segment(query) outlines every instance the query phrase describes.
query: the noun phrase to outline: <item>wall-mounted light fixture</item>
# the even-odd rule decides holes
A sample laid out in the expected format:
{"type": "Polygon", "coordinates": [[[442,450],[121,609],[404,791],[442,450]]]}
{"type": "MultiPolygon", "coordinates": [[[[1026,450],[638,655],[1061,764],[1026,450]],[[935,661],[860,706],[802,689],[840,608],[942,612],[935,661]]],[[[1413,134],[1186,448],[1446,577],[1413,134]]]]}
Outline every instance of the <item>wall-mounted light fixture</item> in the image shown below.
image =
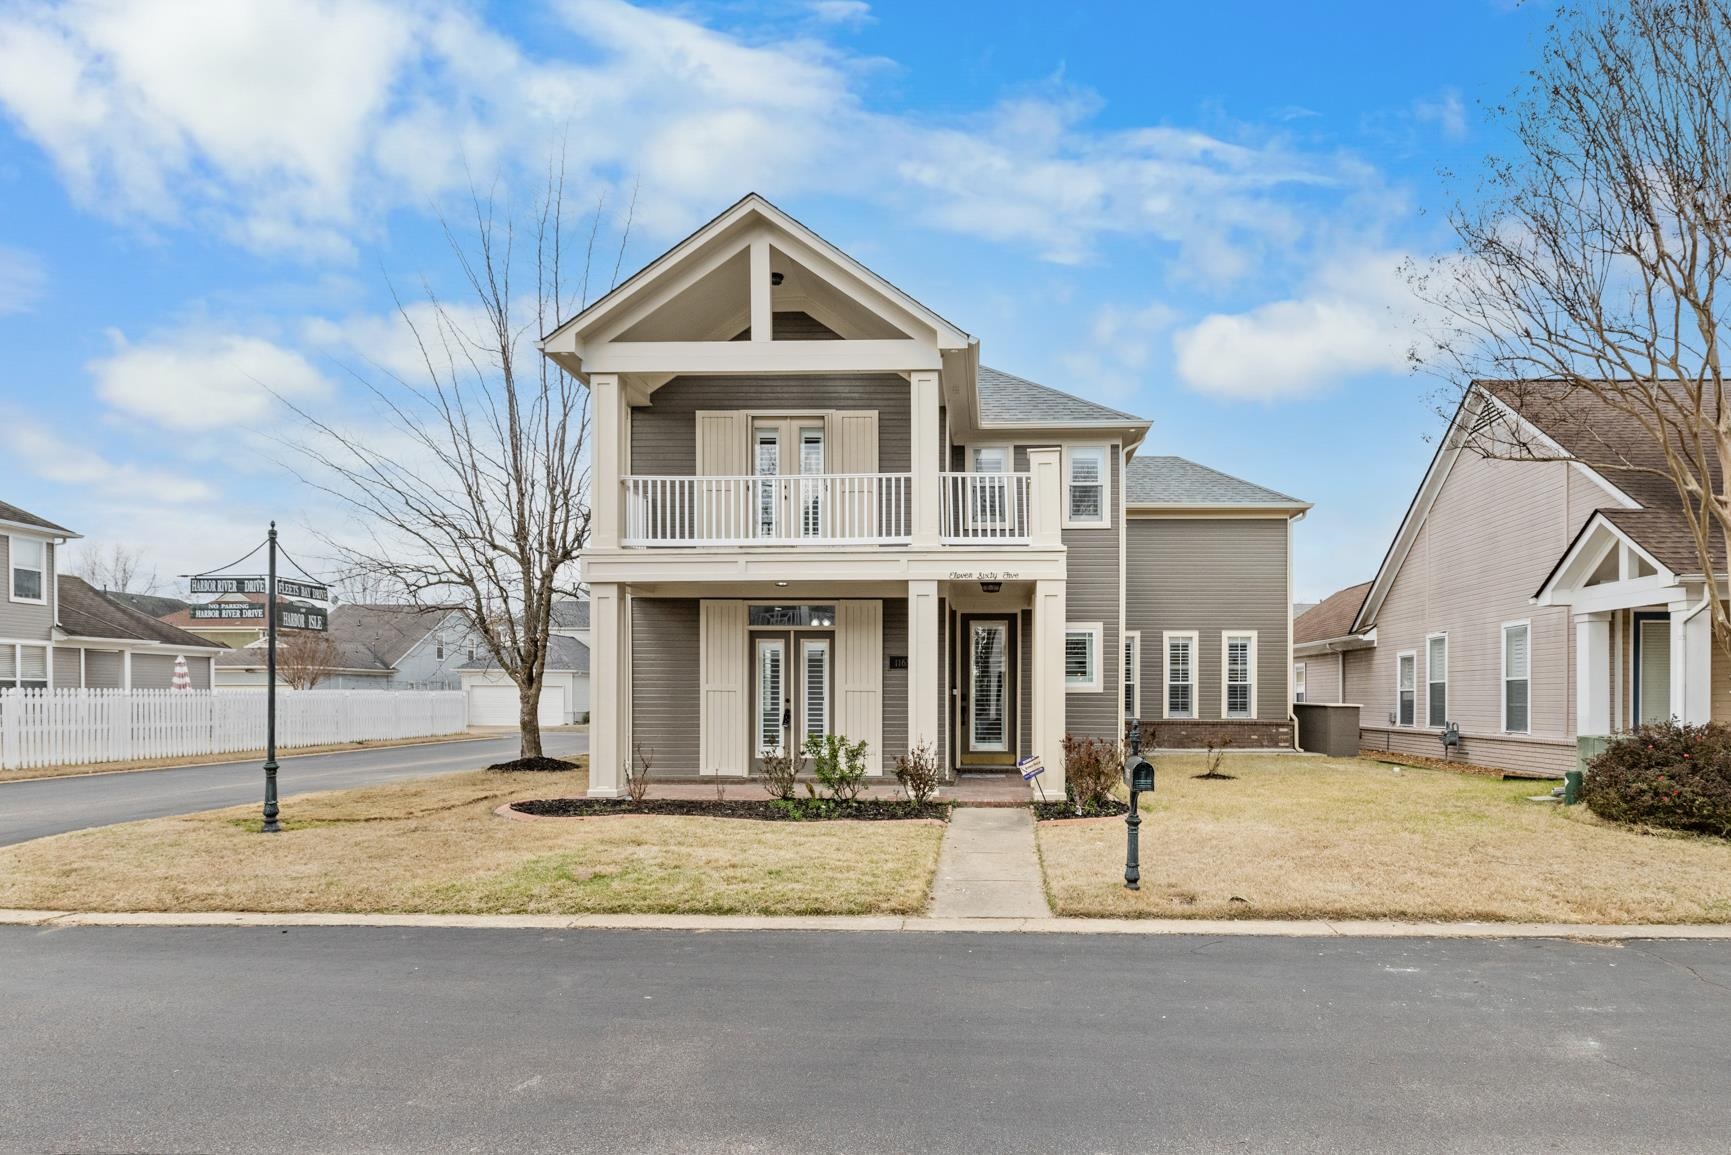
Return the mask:
{"type": "Polygon", "coordinates": [[[981,581],[979,584],[983,593],[990,594],[996,594],[1002,590],[1002,581],[981,581]]]}
{"type": "Polygon", "coordinates": [[[778,271],[772,271],[771,276],[771,284],[778,287],[782,285],[785,278],[785,273],[778,271]]]}

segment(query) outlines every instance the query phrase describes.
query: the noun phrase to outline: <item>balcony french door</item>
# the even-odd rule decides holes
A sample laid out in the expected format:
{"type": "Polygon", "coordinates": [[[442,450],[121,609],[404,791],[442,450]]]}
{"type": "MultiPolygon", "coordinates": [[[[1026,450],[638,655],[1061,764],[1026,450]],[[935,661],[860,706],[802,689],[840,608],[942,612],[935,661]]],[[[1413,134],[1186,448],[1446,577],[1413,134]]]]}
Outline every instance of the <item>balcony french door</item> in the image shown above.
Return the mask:
{"type": "Polygon", "coordinates": [[[772,539],[795,537],[813,539],[825,537],[825,487],[822,479],[826,469],[827,447],[824,421],[820,418],[792,418],[755,421],[753,431],[753,470],[756,481],[754,499],[757,537],[772,539]],[[778,480],[790,476],[799,480],[791,485],[778,480]]]}

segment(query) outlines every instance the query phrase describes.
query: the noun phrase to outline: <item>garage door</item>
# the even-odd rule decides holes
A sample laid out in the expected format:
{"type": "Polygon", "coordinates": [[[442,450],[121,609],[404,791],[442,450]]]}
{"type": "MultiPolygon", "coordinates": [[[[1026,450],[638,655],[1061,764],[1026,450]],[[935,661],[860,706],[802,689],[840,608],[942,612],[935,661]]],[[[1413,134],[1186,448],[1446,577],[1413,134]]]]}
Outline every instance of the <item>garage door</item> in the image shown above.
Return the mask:
{"type": "MultiPolygon", "coordinates": [[[[519,692],[514,684],[500,685],[471,685],[469,689],[469,721],[472,726],[516,726],[519,721],[519,692]]],[[[564,686],[543,686],[537,717],[542,726],[554,726],[563,724],[565,719],[564,686]]]]}

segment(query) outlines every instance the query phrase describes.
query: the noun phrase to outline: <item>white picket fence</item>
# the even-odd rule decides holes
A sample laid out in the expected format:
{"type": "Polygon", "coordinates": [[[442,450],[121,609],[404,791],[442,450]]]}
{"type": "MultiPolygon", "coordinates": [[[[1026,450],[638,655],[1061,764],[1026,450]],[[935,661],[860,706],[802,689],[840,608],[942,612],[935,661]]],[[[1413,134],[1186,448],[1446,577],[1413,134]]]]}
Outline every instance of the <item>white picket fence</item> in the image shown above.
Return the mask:
{"type": "MultiPolygon", "coordinates": [[[[264,748],[267,701],[263,693],[159,690],[0,689],[0,769],[168,758],[264,748]]],[[[277,745],[282,749],[364,740],[400,739],[461,733],[467,729],[467,694],[458,691],[319,690],[279,691],[277,698],[277,745]]]]}

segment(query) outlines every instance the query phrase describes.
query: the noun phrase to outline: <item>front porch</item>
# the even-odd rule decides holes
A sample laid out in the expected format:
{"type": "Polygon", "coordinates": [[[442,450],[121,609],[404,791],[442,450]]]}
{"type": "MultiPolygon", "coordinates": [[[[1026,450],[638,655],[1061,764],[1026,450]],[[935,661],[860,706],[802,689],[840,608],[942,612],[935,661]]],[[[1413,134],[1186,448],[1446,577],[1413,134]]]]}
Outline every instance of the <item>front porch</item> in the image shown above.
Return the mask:
{"type": "Polygon", "coordinates": [[[764,755],[800,750],[808,737],[834,734],[867,743],[867,782],[887,796],[895,794],[894,761],[919,744],[931,747],[947,783],[943,795],[959,801],[1000,802],[1010,787],[1021,802],[1034,794],[1017,773],[1018,761],[1036,755],[1045,769],[1040,785],[1047,796],[1063,797],[1062,739],[1065,731],[1064,581],[969,571],[950,578],[885,582],[694,582],[592,583],[591,796],[620,797],[629,771],[648,770],[656,791],[692,790],[708,798],[720,783],[740,797],[758,797],[764,755]]]}

